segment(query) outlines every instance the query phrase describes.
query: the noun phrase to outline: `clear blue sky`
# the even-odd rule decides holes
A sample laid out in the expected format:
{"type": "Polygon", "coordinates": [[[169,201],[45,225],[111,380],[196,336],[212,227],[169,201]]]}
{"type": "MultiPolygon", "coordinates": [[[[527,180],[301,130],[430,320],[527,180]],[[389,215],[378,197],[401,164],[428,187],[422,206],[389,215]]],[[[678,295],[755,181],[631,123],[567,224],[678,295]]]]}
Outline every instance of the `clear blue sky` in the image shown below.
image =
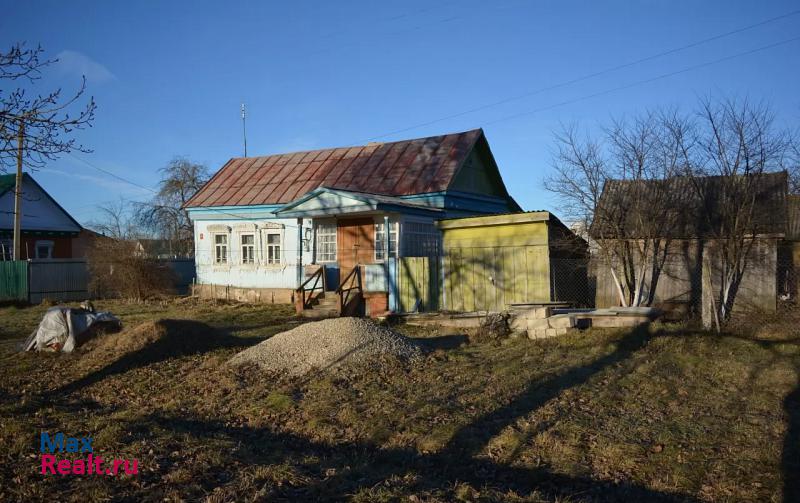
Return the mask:
{"type": "MultiPolygon", "coordinates": [[[[600,2],[495,0],[380,2],[80,2],[3,0],[0,34],[2,47],[23,40],[63,59],[42,83],[75,89],[83,72],[99,106],[94,127],[77,137],[95,152],[79,155],[92,164],[151,188],[158,182],[157,170],[176,154],[218,169],[228,159],[243,153],[239,103],[248,104],[248,151],[251,155],[363,143],[370,138],[579,77],[800,9],[799,1],[651,1],[600,2]]],[[[563,122],[578,122],[588,127],[651,107],[692,105],[699,96],[746,96],[770,101],[783,125],[800,124],[800,41],[622,90],[578,101],[573,100],[784,40],[800,36],[800,14],[665,57],[521,99],[382,138],[386,141],[484,127],[509,191],[525,209],[559,209],[541,186],[550,166],[553,131],[563,122]],[[548,107],[552,108],[503,120],[511,115],[548,107]]],[[[120,198],[143,199],[150,194],[112,178],[67,155],[33,176],[83,224],[96,214],[95,205],[120,198]]]]}

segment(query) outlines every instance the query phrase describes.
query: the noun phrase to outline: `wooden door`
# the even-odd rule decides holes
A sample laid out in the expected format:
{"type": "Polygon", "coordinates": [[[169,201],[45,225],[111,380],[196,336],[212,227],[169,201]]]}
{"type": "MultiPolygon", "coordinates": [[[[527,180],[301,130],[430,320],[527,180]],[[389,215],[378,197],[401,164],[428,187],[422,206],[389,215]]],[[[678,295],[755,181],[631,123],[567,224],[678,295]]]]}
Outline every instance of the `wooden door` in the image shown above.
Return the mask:
{"type": "Polygon", "coordinates": [[[340,280],[344,280],[356,264],[374,263],[374,220],[368,217],[362,218],[339,219],[337,223],[337,259],[340,269],[340,280]]]}

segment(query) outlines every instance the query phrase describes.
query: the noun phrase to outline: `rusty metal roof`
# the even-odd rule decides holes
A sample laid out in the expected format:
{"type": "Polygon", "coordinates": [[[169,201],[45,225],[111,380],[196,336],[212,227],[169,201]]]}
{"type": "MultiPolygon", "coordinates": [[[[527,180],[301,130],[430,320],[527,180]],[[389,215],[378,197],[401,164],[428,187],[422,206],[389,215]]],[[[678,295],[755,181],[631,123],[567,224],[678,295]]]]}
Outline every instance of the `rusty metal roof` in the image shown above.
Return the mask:
{"type": "Polygon", "coordinates": [[[261,157],[233,158],[213,178],[187,202],[186,207],[262,205],[287,203],[312,190],[321,187],[394,196],[410,195],[444,191],[449,187],[459,169],[477,141],[484,135],[481,128],[464,132],[402,141],[273,155],[261,157]]]}

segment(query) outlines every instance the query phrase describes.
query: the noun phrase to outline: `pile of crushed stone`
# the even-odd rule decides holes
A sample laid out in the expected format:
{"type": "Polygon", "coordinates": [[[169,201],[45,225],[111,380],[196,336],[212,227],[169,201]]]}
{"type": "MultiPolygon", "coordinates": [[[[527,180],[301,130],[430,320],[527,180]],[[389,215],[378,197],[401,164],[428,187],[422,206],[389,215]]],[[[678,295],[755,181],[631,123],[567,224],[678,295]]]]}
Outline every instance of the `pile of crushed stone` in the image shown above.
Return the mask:
{"type": "Polygon", "coordinates": [[[378,360],[382,357],[395,357],[402,360],[415,360],[422,356],[421,348],[411,340],[369,320],[357,318],[333,318],[320,321],[307,323],[285,332],[280,333],[261,343],[237,354],[228,362],[232,365],[255,364],[265,371],[288,374],[294,376],[304,375],[313,369],[325,370],[336,367],[344,363],[355,363],[373,359],[378,360]]]}

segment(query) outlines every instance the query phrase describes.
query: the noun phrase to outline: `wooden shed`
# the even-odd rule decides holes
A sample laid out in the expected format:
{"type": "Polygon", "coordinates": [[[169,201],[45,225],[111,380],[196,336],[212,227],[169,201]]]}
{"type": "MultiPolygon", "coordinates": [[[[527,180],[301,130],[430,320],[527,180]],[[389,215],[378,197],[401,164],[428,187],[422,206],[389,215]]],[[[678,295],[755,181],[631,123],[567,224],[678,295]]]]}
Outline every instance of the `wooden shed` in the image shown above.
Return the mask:
{"type": "Polygon", "coordinates": [[[588,301],[587,269],[588,255],[587,243],[570,230],[554,215],[546,211],[528,212],[441,220],[437,224],[443,235],[443,262],[442,309],[450,311],[498,311],[506,309],[509,304],[564,302],[576,305],[586,305],[588,301]]]}

